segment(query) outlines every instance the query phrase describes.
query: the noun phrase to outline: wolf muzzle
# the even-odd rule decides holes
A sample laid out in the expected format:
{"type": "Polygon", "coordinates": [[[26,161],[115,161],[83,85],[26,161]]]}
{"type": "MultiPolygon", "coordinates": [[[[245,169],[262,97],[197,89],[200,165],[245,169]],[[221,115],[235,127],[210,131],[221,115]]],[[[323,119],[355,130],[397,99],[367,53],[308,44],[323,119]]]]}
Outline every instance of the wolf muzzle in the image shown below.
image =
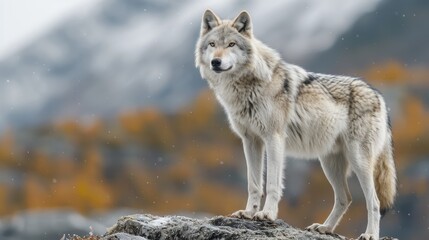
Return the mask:
{"type": "Polygon", "coordinates": [[[214,58],[211,62],[212,70],[216,72],[217,73],[223,72],[232,69],[232,66],[230,66],[230,67],[226,69],[222,69],[221,64],[222,66],[222,60],[219,58],[214,58]]]}

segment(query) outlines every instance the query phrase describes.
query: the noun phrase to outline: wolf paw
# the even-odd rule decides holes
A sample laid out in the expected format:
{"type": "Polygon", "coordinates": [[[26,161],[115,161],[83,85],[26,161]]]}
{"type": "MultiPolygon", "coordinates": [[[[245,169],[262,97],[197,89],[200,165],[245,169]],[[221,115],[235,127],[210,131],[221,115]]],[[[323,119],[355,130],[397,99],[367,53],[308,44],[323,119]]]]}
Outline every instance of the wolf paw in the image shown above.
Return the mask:
{"type": "Polygon", "coordinates": [[[332,229],[331,227],[323,225],[324,224],[314,223],[313,224],[309,226],[306,228],[304,228],[308,231],[315,233],[317,232],[318,233],[331,235],[333,234],[332,229]]]}
{"type": "Polygon", "coordinates": [[[254,214],[254,212],[250,211],[242,210],[240,210],[235,212],[230,215],[232,217],[244,219],[252,219],[252,218],[254,214]]]}
{"type": "Polygon", "coordinates": [[[265,220],[274,221],[276,220],[276,216],[274,215],[277,215],[273,213],[268,211],[259,211],[258,213],[257,211],[253,217],[253,220],[265,220]]]}
{"type": "Polygon", "coordinates": [[[359,240],[377,240],[379,239],[375,237],[371,234],[364,233],[363,235],[362,233],[358,239],[359,240]]]}

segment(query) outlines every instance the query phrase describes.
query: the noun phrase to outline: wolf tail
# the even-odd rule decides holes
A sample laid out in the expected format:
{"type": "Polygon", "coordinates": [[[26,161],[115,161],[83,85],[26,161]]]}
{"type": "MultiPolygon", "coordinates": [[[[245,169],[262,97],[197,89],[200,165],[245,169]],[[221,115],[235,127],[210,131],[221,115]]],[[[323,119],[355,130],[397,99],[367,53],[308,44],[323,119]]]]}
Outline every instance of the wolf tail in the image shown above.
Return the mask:
{"type": "Polygon", "coordinates": [[[377,195],[380,202],[380,212],[382,216],[389,210],[393,207],[395,197],[396,197],[397,188],[396,185],[397,184],[396,175],[395,165],[393,157],[393,148],[391,140],[391,132],[389,129],[385,145],[378,158],[375,165],[374,172],[374,178],[377,195]]]}

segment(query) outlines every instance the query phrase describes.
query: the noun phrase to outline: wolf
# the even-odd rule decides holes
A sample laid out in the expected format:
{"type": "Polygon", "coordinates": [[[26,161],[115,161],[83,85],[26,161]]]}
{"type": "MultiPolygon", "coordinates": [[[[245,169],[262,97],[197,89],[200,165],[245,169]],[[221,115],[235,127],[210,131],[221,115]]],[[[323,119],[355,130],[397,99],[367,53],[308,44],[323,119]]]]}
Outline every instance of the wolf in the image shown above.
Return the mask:
{"type": "Polygon", "coordinates": [[[255,38],[249,12],[243,11],[234,20],[222,20],[209,9],[203,14],[200,33],[195,52],[195,62],[202,78],[207,80],[209,86],[226,112],[231,128],[242,140],[247,167],[248,197],[245,209],[232,213],[233,217],[261,220],[276,220],[278,212],[278,204],[282,196],[284,161],[286,155],[309,159],[319,159],[323,170],[333,189],[335,198],[333,209],[323,224],[315,223],[305,229],[327,235],[333,232],[352,201],[348,187],[347,178],[352,170],[356,174],[365,197],[368,219],[366,231],[360,235],[359,240],[379,240],[379,223],[382,212],[392,207],[396,193],[396,175],[393,154],[391,131],[384,99],[381,94],[359,78],[321,74],[309,72],[298,66],[286,63],[277,52],[255,38]],[[266,171],[265,204],[261,205],[264,194],[263,172],[266,171]],[[264,161],[266,155],[266,167],[264,161]]]}

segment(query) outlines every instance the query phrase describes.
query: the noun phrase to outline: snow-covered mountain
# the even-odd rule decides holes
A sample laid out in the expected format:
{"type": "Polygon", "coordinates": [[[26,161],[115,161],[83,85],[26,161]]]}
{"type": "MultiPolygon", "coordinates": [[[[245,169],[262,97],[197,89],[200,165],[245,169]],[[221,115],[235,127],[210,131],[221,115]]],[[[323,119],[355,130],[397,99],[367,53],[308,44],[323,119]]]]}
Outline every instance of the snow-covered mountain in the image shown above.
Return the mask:
{"type": "Polygon", "coordinates": [[[332,45],[340,35],[347,31],[358,18],[375,8],[379,1],[369,0],[356,1],[352,0],[335,0],[327,1],[305,0],[274,1],[269,3],[261,1],[236,1],[220,0],[200,1],[196,0],[178,1],[159,0],[155,1],[129,0],[104,0],[90,11],[74,16],[28,46],[10,56],[0,60],[0,129],[36,124],[61,118],[72,117],[83,119],[99,116],[110,116],[124,110],[144,107],[152,105],[167,111],[173,111],[193,98],[206,84],[200,77],[194,66],[194,47],[199,31],[201,16],[205,8],[211,8],[223,18],[232,18],[243,9],[249,10],[253,18],[255,35],[281,52],[286,60],[296,63],[302,63],[332,45]]]}

